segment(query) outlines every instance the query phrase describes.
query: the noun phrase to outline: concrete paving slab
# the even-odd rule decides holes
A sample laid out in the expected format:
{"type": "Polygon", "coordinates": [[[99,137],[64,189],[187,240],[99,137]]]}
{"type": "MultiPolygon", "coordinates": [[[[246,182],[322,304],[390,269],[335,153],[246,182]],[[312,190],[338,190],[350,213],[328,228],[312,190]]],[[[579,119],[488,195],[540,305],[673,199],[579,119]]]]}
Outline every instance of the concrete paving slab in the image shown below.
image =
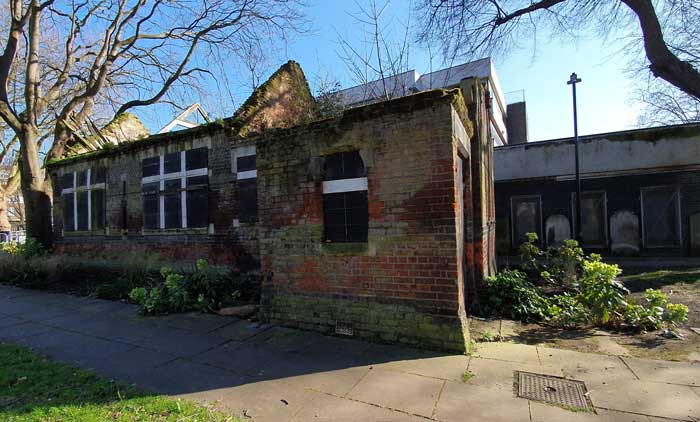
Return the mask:
{"type": "Polygon", "coordinates": [[[146,377],[152,377],[154,369],[176,359],[174,356],[162,352],[158,352],[137,347],[122,352],[111,354],[108,359],[102,359],[92,364],[89,368],[102,375],[129,383],[140,385],[144,385],[150,382],[146,377]]]}
{"type": "Polygon", "coordinates": [[[183,398],[194,399],[211,403],[216,403],[226,408],[234,414],[239,416],[244,415],[249,417],[256,422],[275,422],[288,421],[313,400],[319,393],[301,389],[279,381],[267,381],[265,382],[251,383],[234,388],[206,391],[201,390],[195,393],[184,395],[183,398]]]}
{"type": "Polygon", "coordinates": [[[496,342],[491,343],[480,343],[477,345],[475,355],[479,357],[485,358],[502,360],[523,363],[533,365],[539,365],[540,361],[538,355],[537,348],[534,346],[519,344],[496,342]]]}
{"type": "Polygon", "coordinates": [[[133,348],[133,346],[121,343],[105,340],[70,332],[59,330],[43,333],[39,335],[23,338],[17,341],[17,344],[29,347],[51,358],[83,367],[92,367],[93,365],[109,359],[113,354],[123,352],[133,348]]]}
{"type": "Polygon", "coordinates": [[[30,322],[25,322],[25,323],[8,326],[0,328],[0,341],[17,341],[26,337],[38,335],[52,331],[52,328],[41,324],[30,322]]]}
{"type": "Polygon", "coordinates": [[[444,353],[419,349],[382,344],[371,344],[359,357],[361,364],[366,365],[377,365],[383,363],[405,360],[424,359],[447,355],[444,353]]]}
{"type": "Polygon", "coordinates": [[[298,353],[307,348],[311,345],[315,337],[321,335],[317,333],[311,333],[284,327],[273,327],[250,339],[250,343],[258,344],[265,347],[287,353],[298,353]]]}
{"type": "Polygon", "coordinates": [[[435,419],[446,422],[482,421],[497,422],[530,422],[529,408],[527,400],[513,397],[513,392],[503,389],[476,386],[455,382],[447,381],[436,407],[435,419]]]}
{"type": "Polygon", "coordinates": [[[562,368],[565,377],[578,380],[584,381],[589,389],[601,388],[612,383],[618,383],[626,381],[633,381],[637,379],[635,375],[619,357],[606,355],[587,353],[583,353],[574,351],[540,347],[539,352],[542,363],[547,366],[553,366],[562,368]]]}
{"type": "Polygon", "coordinates": [[[249,377],[183,359],[177,359],[143,372],[143,378],[135,384],[148,390],[171,395],[178,395],[198,393],[234,388],[253,382],[249,377]]]}
{"type": "Polygon", "coordinates": [[[615,382],[601,388],[589,390],[589,395],[595,407],[600,408],[667,418],[685,420],[695,420],[700,419],[700,398],[687,386],[667,384],[636,380],[638,381],[615,382]]]}
{"type": "Polygon", "coordinates": [[[10,300],[11,301],[0,304],[3,314],[13,316],[29,319],[36,322],[45,320],[70,313],[70,309],[55,306],[40,304],[36,304],[25,301],[10,300]]]}
{"type": "Polygon", "coordinates": [[[349,393],[348,397],[356,400],[406,412],[406,413],[428,417],[432,415],[435,404],[445,381],[416,375],[378,369],[371,369],[349,393]]]}
{"type": "Polygon", "coordinates": [[[315,372],[281,379],[279,380],[302,388],[330,394],[341,397],[347,395],[358,382],[370,371],[370,367],[363,366],[322,372],[315,372]]]}
{"type": "Polygon", "coordinates": [[[217,315],[197,313],[186,313],[182,314],[174,314],[156,317],[153,318],[156,322],[184,330],[202,334],[208,333],[237,321],[236,318],[217,315]]]}
{"type": "Polygon", "coordinates": [[[292,418],[291,422],[307,422],[311,421],[320,422],[353,422],[362,421],[385,422],[416,422],[425,421],[425,419],[410,415],[404,413],[367,404],[322,394],[318,394],[307,406],[302,409],[292,418]]]}
{"type": "Polygon", "coordinates": [[[655,360],[636,358],[629,358],[625,357],[623,359],[636,375],[642,380],[675,384],[681,384],[693,386],[700,386],[700,362],[676,362],[655,360]]]}
{"type": "Polygon", "coordinates": [[[514,381],[514,370],[562,377],[563,373],[560,368],[547,366],[535,365],[529,365],[516,362],[500,361],[492,359],[471,358],[468,369],[470,377],[466,384],[503,389],[512,390],[514,381]]]}
{"type": "Polygon", "coordinates": [[[580,412],[573,412],[556,406],[530,401],[531,422],[551,422],[555,421],[578,422],[648,422],[648,417],[645,416],[600,409],[594,413],[580,412]]]}
{"type": "Polygon", "coordinates": [[[27,322],[27,320],[17,317],[7,315],[9,316],[6,316],[0,317],[0,329],[11,326],[27,322]]]}
{"type": "Polygon", "coordinates": [[[220,337],[209,335],[201,335],[178,329],[164,326],[161,330],[152,330],[144,337],[139,341],[141,346],[145,348],[164,352],[181,357],[193,356],[214,348],[228,341],[228,340],[220,337]]]}
{"type": "Polygon", "coordinates": [[[221,337],[237,341],[244,341],[261,333],[271,328],[271,325],[257,322],[252,322],[244,320],[241,320],[224,326],[211,332],[211,334],[221,337]]]}
{"type": "Polygon", "coordinates": [[[462,355],[449,355],[437,357],[397,361],[376,365],[374,368],[390,370],[437,378],[456,381],[461,381],[463,375],[469,365],[469,357],[462,355]]]}

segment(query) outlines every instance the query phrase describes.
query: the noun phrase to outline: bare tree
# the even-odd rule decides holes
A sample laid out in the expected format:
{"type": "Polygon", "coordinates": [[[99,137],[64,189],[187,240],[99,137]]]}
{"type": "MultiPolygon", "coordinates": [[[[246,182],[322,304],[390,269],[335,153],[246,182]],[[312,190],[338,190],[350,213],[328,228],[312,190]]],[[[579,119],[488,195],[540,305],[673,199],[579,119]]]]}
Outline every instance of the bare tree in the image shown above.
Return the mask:
{"type": "Polygon", "coordinates": [[[17,137],[20,148],[19,164],[26,215],[28,235],[49,246],[52,240],[50,208],[51,185],[40,160],[41,123],[52,106],[55,110],[46,160],[62,157],[76,127],[84,126],[97,109],[111,109],[113,117],[136,107],[151,105],[168,99],[169,95],[182,91],[206,76],[211,63],[243,56],[246,47],[263,40],[284,41],[288,32],[301,29],[300,4],[295,0],[78,0],[58,3],[54,0],[10,0],[4,50],[0,58],[0,116],[17,137]],[[47,49],[47,39],[60,39],[63,43],[58,51],[47,49]],[[17,83],[14,92],[22,92],[21,101],[11,101],[11,83],[17,83]],[[14,68],[20,73],[14,80],[10,76],[14,68]]]}
{"type": "Polygon", "coordinates": [[[375,0],[369,0],[367,7],[356,2],[359,12],[352,16],[357,24],[353,26],[354,38],[338,34],[338,43],[340,47],[339,55],[351,74],[354,81],[365,88],[364,98],[388,99],[408,94],[412,84],[408,84],[401,74],[409,70],[410,38],[410,15],[409,21],[397,26],[402,29],[398,33],[394,33],[387,28],[392,25],[392,17],[387,17],[388,0],[383,3],[379,3],[375,0]]]}
{"type": "Polygon", "coordinates": [[[634,46],[645,54],[646,68],[655,77],[662,79],[693,98],[700,101],[700,75],[697,52],[686,50],[688,42],[698,45],[698,0],[624,0],[603,2],[594,0],[422,0],[417,4],[421,14],[421,28],[418,39],[425,41],[437,39],[443,44],[445,56],[476,57],[494,52],[502,53],[520,44],[522,40],[535,37],[538,29],[547,29],[559,34],[576,35],[579,31],[593,29],[606,36],[625,32],[636,23],[639,33],[634,46]],[[685,35],[673,29],[680,27],[686,30],[685,35]],[[686,35],[685,42],[679,42],[686,35]]]}

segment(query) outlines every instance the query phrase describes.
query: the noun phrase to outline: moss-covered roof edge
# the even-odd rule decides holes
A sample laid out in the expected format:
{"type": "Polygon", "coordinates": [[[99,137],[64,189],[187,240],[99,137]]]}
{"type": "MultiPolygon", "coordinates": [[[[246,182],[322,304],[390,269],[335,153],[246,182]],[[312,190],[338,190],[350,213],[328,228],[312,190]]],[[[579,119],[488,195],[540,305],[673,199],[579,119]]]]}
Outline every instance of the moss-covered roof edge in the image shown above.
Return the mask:
{"type": "MultiPolygon", "coordinates": [[[[389,114],[407,112],[424,108],[440,102],[448,102],[454,105],[456,110],[465,124],[469,135],[472,136],[473,126],[468,116],[467,109],[459,87],[450,89],[436,89],[420,92],[389,100],[344,110],[341,116],[317,120],[287,128],[268,128],[264,133],[251,135],[250,138],[282,136],[286,133],[293,133],[301,130],[312,129],[317,126],[324,126],[330,123],[341,125],[347,124],[389,114]]],[[[46,164],[46,168],[56,168],[75,163],[118,155],[188,138],[210,134],[225,129],[236,129],[238,119],[234,117],[216,121],[189,129],[152,135],[140,140],[123,143],[117,146],[87,153],[50,161],[46,164]]]]}

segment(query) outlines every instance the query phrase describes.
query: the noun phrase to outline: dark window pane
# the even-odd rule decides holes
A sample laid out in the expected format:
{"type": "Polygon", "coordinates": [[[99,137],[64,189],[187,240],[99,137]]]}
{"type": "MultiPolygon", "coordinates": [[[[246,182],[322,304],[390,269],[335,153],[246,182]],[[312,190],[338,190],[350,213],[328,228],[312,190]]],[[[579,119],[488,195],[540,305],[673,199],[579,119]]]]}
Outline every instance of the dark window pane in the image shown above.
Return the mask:
{"type": "Polygon", "coordinates": [[[77,230],[88,230],[88,191],[79,191],[77,194],[77,230]]]}
{"type": "Polygon", "coordinates": [[[181,190],[181,179],[177,178],[179,179],[164,180],[164,190],[168,192],[178,191],[181,190]]]}
{"type": "Polygon", "coordinates": [[[77,186],[87,186],[87,170],[83,170],[83,171],[77,173],[77,186]]]}
{"type": "Polygon", "coordinates": [[[642,195],[644,239],[646,247],[679,246],[680,242],[679,236],[678,203],[677,191],[673,188],[658,188],[643,191],[642,195]]]}
{"type": "Polygon", "coordinates": [[[323,194],[324,214],[324,229],[326,241],[335,242],[366,242],[368,234],[368,212],[367,191],[359,191],[357,192],[351,192],[328,194],[323,194]]]}
{"type": "Polygon", "coordinates": [[[202,168],[207,168],[208,160],[208,148],[203,147],[186,151],[186,170],[190,170],[202,168]]]}
{"type": "Polygon", "coordinates": [[[206,176],[200,176],[188,177],[186,181],[187,188],[191,187],[204,186],[208,185],[208,176],[204,175],[206,176]]]}
{"type": "Polygon", "coordinates": [[[176,153],[172,153],[164,155],[164,174],[179,172],[181,171],[181,156],[180,151],[176,153]]]}
{"type": "Polygon", "coordinates": [[[144,227],[147,229],[157,229],[160,227],[159,218],[159,197],[158,193],[159,189],[159,183],[151,183],[143,185],[143,205],[144,227]]]}
{"type": "Polygon", "coordinates": [[[74,220],[74,193],[67,194],[62,194],[62,203],[63,223],[64,231],[75,231],[74,220]]]}
{"type": "Polygon", "coordinates": [[[353,151],[329,155],[325,158],[324,167],[324,181],[334,180],[363,177],[366,175],[362,159],[358,151],[353,151]]]}
{"type": "Polygon", "coordinates": [[[156,176],[160,174],[160,157],[150,157],[152,158],[147,158],[142,161],[142,177],[156,176]]]}
{"type": "Polygon", "coordinates": [[[512,208],[511,212],[513,223],[513,246],[517,248],[528,239],[526,233],[536,233],[539,239],[542,240],[541,225],[541,216],[540,201],[539,197],[528,197],[526,198],[512,198],[511,203],[512,208]]]}
{"type": "Polygon", "coordinates": [[[246,179],[238,182],[239,188],[239,218],[243,221],[253,222],[257,220],[257,183],[256,179],[246,179]]]}
{"type": "Polygon", "coordinates": [[[103,189],[91,190],[91,218],[92,230],[100,230],[104,229],[105,225],[105,190],[103,189]]]}
{"type": "Polygon", "coordinates": [[[64,174],[61,178],[61,189],[69,189],[74,188],[74,173],[70,173],[64,174]]]}
{"type": "Polygon", "coordinates": [[[187,228],[196,228],[207,227],[208,223],[208,190],[205,188],[187,190],[186,207],[187,205],[187,228]]]}
{"type": "Polygon", "coordinates": [[[179,190],[175,192],[167,192],[163,193],[164,197],[164,204],[165,226],[166,229],[173,228],[181,228],[182,224],[181,211],[182,207],[181,200],[181,193],[179,190]]]}
{"type": "Polygon", "coordinates": [[[106,180],[106,169],[103,167],[96,167],[98,168],[93,168],[91,171],[91,184],[95,184],[104,183],[106,180]]]}
{"type": "MultiPolygon", "coordinates": [[[[583,230],[581,232],[581,244],[585,247],[601,248],[607,245],[606,221],[605,208],[605,195],[601,192],[581,192],[581,225],[583,230]]],[[[573,201],[572,221],[574,226],[576,225],[576,195],[572,193],[573,201]]]]}
{"type": "Polygon", "coordinates": [[[256,155],[250,155],[249,156],[237,157],[237,172],[250,171],[256,169],[256,155]]]}

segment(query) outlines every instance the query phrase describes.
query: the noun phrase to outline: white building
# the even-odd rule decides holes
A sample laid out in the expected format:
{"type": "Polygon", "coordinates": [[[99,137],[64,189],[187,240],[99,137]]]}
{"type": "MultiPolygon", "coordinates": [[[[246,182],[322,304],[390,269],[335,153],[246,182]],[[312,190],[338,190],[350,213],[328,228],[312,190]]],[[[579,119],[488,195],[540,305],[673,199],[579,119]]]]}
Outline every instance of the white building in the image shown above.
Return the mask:
{"type": "MultiPolygon", "coordinates": [[[[338,94],[340,101],[347,107],[359,106],[379,101],[386,96],[393,98],[431,89],[457,87],[462,80],[474,77],[488,81],[492,101],[491,126],[491,132],[496,146],[508,144],[508,134],[507,121],[509,108],[505,100],[496,71],[490,58],[482,59],[421,75],[415,69],[403,73],[342,90],[338,94]]],[[[517,110],[524,115],[516,120],[525,124],[525,111],[524,104],[517,110]]],[[[519,139],[515,142],[526,142],[526,128],[522,128],[523,132],[524,139],[519,139]]]]}

